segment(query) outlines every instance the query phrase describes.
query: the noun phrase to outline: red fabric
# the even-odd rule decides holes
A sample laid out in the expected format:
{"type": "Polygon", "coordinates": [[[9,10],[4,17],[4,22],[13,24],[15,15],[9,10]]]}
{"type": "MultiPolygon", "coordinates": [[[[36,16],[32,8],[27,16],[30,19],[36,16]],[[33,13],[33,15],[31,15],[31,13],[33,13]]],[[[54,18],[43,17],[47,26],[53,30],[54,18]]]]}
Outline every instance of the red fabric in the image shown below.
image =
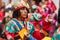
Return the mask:
{"type": "Polygon", "coordinates": [[[13,38],[11,39],[14,40],[14,33],[11,33],[7,31],[5,33],[8,38],[8,34],[9,35],[13,38]]]}
{"type": "Polygon", "coordinates": [[[5,40],[2,38],[0,38],[0,40],[5,40]]]}
{"type": "Polygon", "coordinates": [[[38,40],[42,40],[43,37],[42,36],[39,31],[34,31],[32,35],[34,35],[32,36],[38,40]]]}
{"type": "Polygon", "coordinates": [[[30,21],[34,26],[35,27],[38,23],[38,21],[30,21]]]}
{"type": "Polygon", "coordinates": [[[57,9],[54,3],[52,1],[52,6],[53,10],[56,10],[57,9]]]}
{"type": "Polygon", "coordinates": [[[42,19],[46,18],[46,13],[42,12],[42,13],[41,16],[42,14],[42,19]]]}
{"type": "Polygon", "coordinates": [[[40,14],[41,14],[41,11],[42,13],[41,7],[37,6],[37,9],[40,14]]]}
{"type": "Polygon", "coordinates": [[[1,10],[0,12],[0,20],[2,20],[4,15],[4,14],[1,10]]]}
{"type": "Polygon", "coordinates": [[[46,17],[46,13],[41,10],[41,7],[37,6],[37,9],[40,14],[41,14],[43,19],[46,17]]]}
{"type": "Polygon", "coordinates": [[[16,10],[18,10],[22,8],[27,8],[24,6],[19,6],[21,7],[17,7],[16,10]]]}
{"type": "Polygon", "coordinates": [[[43,21],[43,24],[42,29],[45,30],[50,30],[50,22],[43,21]]]}

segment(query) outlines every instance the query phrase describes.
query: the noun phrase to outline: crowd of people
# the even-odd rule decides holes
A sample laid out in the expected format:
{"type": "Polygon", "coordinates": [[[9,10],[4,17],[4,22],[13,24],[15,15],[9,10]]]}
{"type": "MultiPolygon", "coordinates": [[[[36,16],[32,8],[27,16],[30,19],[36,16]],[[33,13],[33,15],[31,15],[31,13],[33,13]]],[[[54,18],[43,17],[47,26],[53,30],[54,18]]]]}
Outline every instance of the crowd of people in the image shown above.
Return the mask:
{"type": "Polygon", "coordinates": [[[21,0],[20,2],[12,3],[11,0],[7,3],[9,4],[5,6],[5,3],[2,3],[2,6],[0,8],[0,40],[60,40],[60,27],[58,27],[57,23],[58,25],[58,21],[56,20],[58,20],[57,15],[55,12],[57,8],[56,7],[53,1],[51,0],[40,0],[37,4],[36,1],[32,0],[29,2],[27,1],[29,0],[21,0]]]}

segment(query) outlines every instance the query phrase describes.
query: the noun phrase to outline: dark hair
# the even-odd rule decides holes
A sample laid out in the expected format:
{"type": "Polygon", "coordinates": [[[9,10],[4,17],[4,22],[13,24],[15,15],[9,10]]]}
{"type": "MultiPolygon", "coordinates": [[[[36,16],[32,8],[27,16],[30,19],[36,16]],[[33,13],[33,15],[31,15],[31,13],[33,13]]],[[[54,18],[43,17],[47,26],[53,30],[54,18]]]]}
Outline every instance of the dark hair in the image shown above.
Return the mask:
{"type": "Polygon", "coordinates": [[[43,1],[41,0],[35,0],[35,1],[38,6],[39,2],[43,1]]]}
{"type": "Polygon", "coordinates": [[[2,9],[6,9],[4,7],[0,7],[0,11],[2,9]]]}
{"type": "Polygon", "coordinates": [[[36,10],[37,9],[32,9],[32,13],[34,13],[36,10]]]}
{"type": "Polygon", "coordinates": [[[10,4],[12,1],[13,0],[9,0],[10,4]]]}
{"type": "Polygon", "coordinates": [[[49,0],[44,0],[47,1],[49,0]]]}
{"type": "Polygon", "coordinates": [[[16,8],[13,13],[13,18],[18,18],[20,15],[20,10],[24,10],[26,8],[27,12],[28,12],[30,11],[25,7],[21,8],[20,7],[17,11],[16,8]]]}
{"type": "Polygon", "coordinates": [[[7,8],[9,9],[5,9],[7,10],[10,11],[8,10],[14,11],[14,8],[7,8]]]}
{"type": "Polygon", "coordinates": [[[59,7],[58,14],[58,22],[60,25],[60,9],[59,7]]]}
{"type": "Polygon", "coordinates": [[[5,16],[5,12],[9,12],[10,10],[13,11],[14,11],[14,8],[9,8],[4,10],[4,14],[5,16]]]}

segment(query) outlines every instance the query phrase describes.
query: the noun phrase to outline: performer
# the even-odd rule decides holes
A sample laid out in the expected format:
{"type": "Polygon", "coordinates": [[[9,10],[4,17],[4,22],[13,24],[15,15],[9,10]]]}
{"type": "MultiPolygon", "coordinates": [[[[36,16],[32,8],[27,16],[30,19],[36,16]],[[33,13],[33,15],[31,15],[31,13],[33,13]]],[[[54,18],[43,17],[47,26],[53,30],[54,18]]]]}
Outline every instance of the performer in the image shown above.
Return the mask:
{"type": "MultiPolygon", "coordinates": [[[[27,27],[27,25],[25,19],[26,18],[28,14],[27,13],[27,8],[23,6],[20,6],[18,9],[17,7],[13,14],[13,19],[10,21],[5,25],[6,29],[6,34],[9,40],[11,40],[9,39],[16,40],[17,38],[13,35],[17,34],[19,32],[19,33],[20,35],[20,37],[18,35],[18,39],[21,37],[21,38],[25,38],[24,37],[25,34],[28,35],[26,34],[32,32],[29,30],[34,29],[32,24],[29,23],[27,27]],[[21,32],[20,32],[18,31],[20,30],[21,30],[21,32]],[[26,29],[24,29],[25,27],[26,29]],[[28,27],[29,29],[27,29],[28,27]],[[28,32],[26,31],[28,30],[28,32]],[[24,33],[25,31],[26,33],[24,33]],[[15,39],[13,38],[15,37],[15,39]],[[23,29],[24,30],[22,30],[22,29],[23,29]],[[21,35],[21,33],[22,33],[22,34],[21,35]]],[[[29,35],[28,39],[30,37],[29,35]]]]}

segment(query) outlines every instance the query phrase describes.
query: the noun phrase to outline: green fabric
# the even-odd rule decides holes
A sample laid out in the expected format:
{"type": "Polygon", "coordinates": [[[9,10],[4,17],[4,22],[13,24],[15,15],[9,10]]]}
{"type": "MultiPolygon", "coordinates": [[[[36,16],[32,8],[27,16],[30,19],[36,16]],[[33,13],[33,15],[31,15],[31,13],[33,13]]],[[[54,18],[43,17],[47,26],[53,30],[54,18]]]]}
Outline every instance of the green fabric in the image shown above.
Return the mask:
{"type": "Polygon", "coordinates": [[[34,13],[33,15],[36,20],[39,20],[43,17],[38,13],[34,13]],[[39,18],[37,17],[40,16],[39,18]]]}
{"type": "Polygon", "coordinates": [[[58,40],[56,39],[60,40],[60,34],[57,33],[58,28],[54,33],[53,37],[52,35],[52,40],[58,40]],[[55,36],[54,37],[54,35],[55,35],[55,36]]]}
{"type": "Polygon", "coordinates": [[[53,35],[51,40],[56,40],[56,39],[53,35]]]}
{"type": "Polygon", "coordinates": [[[27,22],[27,28],[30,34],[32,34],[33,30],[34,32],[34,28],[33,24],[32,24],[29,22],[27,22]]]}
{"type": "Polygon", "coordinates": [[[12,20],[8,22],[5,26],[7,31],[10,32],[17,32],[18,30],[15,23],[12,22],[12,20]]]}
{"type": "Polygon", "coordinates": [[[33,14],[30,18],[30,20],[34,20],[34,17],[33,14]]]}
{"type": "Polygon", "coordinates": [[[59,40],[60,40],[60,34],[56,34],[56,38],[59,40]]]}
{"type": "Polygon", "coordinates": [[[43,17],[38,13],[33,13],[31,17],[30,16],[30,20],[39,20],[43,17]],[[37,17],[40,16],[39,18],[37,17]]]}
{"type": "MultiPolygon", "coordinates": [[[[14,32],[12,33],[17,32],[18,32],[18,28],[16,26],[18,25],[14,24],[16,23],[12,21],[15,19],[12,19],[12,20],[8,22],[5,26],[7,31],[10,32],[14,32]]],[[[31,27],[31,29],[28,29],[28,30],[31,35],[34,29],[33,23],[32,25],[28,20],[27,22],[27,27],[31,27]]],[[[24,25],[24,21],[19,21],[19,24],[20,22],[23,26],[24,25]]]]}
{"type": "Polygon", "coordinates": [[[29,30],[29,32],[31,35],[34,30],[34,27],[31,23],[30,26],[32,26],[32,28],[33,29],[29,30]]]}

